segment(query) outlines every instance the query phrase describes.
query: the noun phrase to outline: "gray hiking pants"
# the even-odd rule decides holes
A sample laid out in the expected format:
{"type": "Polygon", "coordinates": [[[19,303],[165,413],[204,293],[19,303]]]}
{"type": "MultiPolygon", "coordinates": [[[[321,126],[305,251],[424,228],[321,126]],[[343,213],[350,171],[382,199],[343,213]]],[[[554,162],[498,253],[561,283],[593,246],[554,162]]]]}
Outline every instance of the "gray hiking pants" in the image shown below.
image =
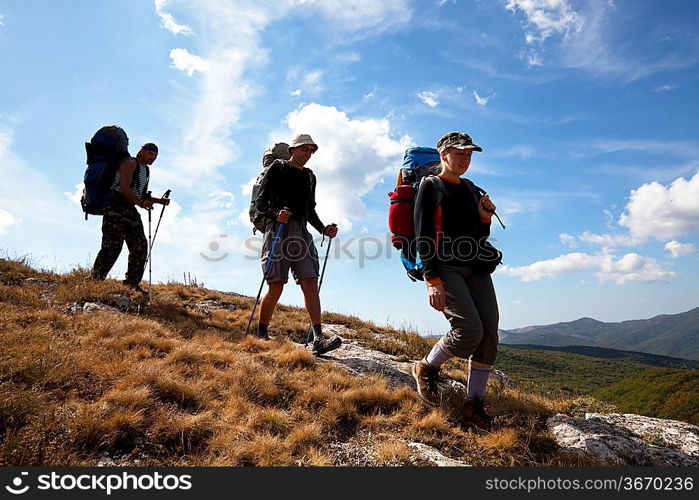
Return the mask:
{"type": "Polygon", "coordinates": [[[495,292],[490,274],[474,274],[470,266],[460,266],[440,265],[439,272],[446,294],[446,303],[444,314],[451,325],[451,330],[444,335],[442,341],[447,350],[458,357],[467,359],[470,357],[475,361],[491,365],[495,363],[497,354],[499,313],[495,292]]]}

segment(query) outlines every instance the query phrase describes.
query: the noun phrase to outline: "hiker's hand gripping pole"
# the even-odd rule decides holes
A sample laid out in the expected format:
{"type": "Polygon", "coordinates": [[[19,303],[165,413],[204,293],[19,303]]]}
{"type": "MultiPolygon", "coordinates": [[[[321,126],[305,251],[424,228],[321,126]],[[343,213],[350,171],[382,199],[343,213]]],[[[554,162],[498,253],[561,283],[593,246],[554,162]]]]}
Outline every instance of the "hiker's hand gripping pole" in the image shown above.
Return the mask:
{"type": "MultiPolygon", "coordinates": [[[[326,254],[322,270],[320,277],[318,288],[318,295],[321,288],[329,254],[330,250],[331,243],[334,236],[330,237],[329,235],[329,241],[328,246],[326,250],[326,254]]],[[[307,346],[310,340],[311,335],[312,331],[312,324],[309,323],[309,326],[306,339],[305,346],[307,346]]],[[[322,248],[325,238],[325,234],[323,234],[323,238],[321,242],[321,246],[322,248]]],[[[334,223],[330,225],[336,229],[338,225],[334,223]]]]}
{"type": "MultiPolygon", "coordinates": [[[[274,237],[263,275],[263,279],[262,279],[249,321],[246,328],[245,335],[249,334],[250,327],[256,310],[265,280],[267,277],[273,261],[277,244],[281,238],[282,233],[285,223],[279,222],[277,230],[274,237]]],[[[290,211],[286,206],[283,210],[290,211]]]]}

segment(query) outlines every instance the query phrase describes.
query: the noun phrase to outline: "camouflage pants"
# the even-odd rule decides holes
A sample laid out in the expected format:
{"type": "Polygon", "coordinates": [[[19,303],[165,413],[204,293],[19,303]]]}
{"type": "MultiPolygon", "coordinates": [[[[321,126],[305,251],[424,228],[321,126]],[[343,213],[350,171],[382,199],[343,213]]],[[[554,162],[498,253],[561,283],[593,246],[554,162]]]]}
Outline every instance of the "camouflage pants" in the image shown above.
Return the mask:
{"type": "Polygon", "coordinates": [[[137,286],[143,277],[148,250],[148,245],[140,215],[134,205],[115,204],[106,208],[102,224],[102,239],[101,248],[96,258],[92,272],[93,277],[99,279],[105,279],[107,275],[117,260],[125,241],[129,251],[128,264],[125,283],[131,286],[137,286]]]}

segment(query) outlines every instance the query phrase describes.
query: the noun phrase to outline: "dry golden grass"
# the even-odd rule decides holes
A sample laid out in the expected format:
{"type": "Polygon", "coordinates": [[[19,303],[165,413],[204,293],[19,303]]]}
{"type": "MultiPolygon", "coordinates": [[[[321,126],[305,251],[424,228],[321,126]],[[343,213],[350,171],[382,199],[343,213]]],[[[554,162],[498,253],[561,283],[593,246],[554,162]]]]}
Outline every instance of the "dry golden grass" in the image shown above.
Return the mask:
{"type": "MultiPolygon", "coordinates": [[[[348,441],[367,431],[376,437],[372,452],[378,464],[409,464],[413,455],[404,442],[415,439],[436,446],[453,458],[478,457],[477,465],[582,464],[580,457],[560,453],[542,425],[546,417],[566,409],[571,403],[495,387],[489,395],[491,411],[498,416],[496,428],[489,434],[462,428],[451,414],[425,407],[412,389],[391,387],[382,376],[351,377],[340,365],[319,362],[308,352],[291,343],[304,341],[308,321],[304,310],[281,305],[271,328],[278,339],[269,342],[243,335],[253,301],[249,298],[174,283],[154,286],[154,302],[146,308],[138,305],[126,313],[107,311],[87,314],[70,310],[88,300],[116,306],[119,294],[137,298],[117,281],[92,282],[83,268],[62,276],[32,269],[26,262],[0,260],[0,316],[4,328],[0,337],[0,464],[17,466],[40,465],[94,465],[102,454],[124,456],[126,462],[142,465],[188,465],[325,466],[337,463],[328,444],[348,441]],[[234,305],[234,310],[204,308],[197,304],[207,299],[234,305]],[[27,283],[27,277],[42,281],[27,283]]],[[[397,331],[363,322],[357,318],[325,313],[324,320],[356,329],[349,335],[370,347],[410,359],[421,357],[434,342],[407,330],[397,331]]],[[[455,365],[452,371],[457,377],[463,367],[455,365]]]]}
{"type": "Polygon", "coordinates": [[[399,441],[386,441],[379,443],[376,447],[376,451],[378,462],[381,464],[404,464],[409,463],[410,459],[413,454],[412,450],[404,443],[399,441]]]}

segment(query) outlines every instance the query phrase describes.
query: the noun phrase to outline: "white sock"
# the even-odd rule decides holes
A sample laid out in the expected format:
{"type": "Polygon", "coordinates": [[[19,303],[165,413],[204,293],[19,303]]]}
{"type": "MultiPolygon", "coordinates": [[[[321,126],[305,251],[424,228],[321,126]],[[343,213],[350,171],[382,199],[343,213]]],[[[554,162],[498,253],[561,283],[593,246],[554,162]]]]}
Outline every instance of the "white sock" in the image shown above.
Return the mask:
{"type": "Polygon", "coordinates": [[[441,342],[438,341],[433,347],[429,354],[425,357],[428,364],[434,367],[439,367],[450,359],[454,356],[450,353],[443,347],[442,348],[441,342]]]}

